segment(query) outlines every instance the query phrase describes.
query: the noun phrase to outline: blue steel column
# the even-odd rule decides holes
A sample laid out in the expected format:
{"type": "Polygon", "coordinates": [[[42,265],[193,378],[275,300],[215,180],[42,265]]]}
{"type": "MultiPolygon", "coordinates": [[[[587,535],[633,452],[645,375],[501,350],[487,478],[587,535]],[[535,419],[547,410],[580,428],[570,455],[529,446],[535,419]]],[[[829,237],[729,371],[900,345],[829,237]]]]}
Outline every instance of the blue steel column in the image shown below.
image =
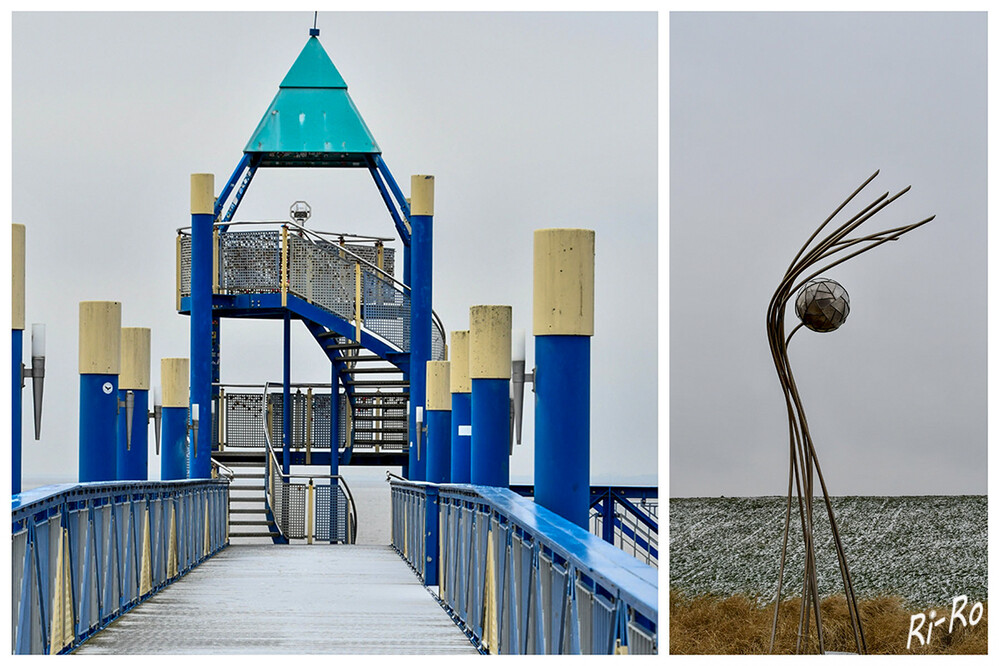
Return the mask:
{"type": "Polygon", "coordinates": [[[416,446],[416,409],[425,407],[426,387],[426,362],[431,359],[432,321],[432,263],[434,196],[434,177],[429,175],[414,175],[411,179],[411,213],[410,222],[412,227],[411,244],[411,327],[409,381],[410,404],[409,427],[409,479],[418,481],[426,479],[426,446],[423,442],[419,451],[416,446]]]}
{"type": "Polygon", "coordinates": [[[22,410],[23,406],[22,387],[23,330],[25,326],[25,226],[20,224],[12,224],[12,383],[11,387],[12,405],[11,417],[12,425],[12,494],[21,493],[22,410]]]}
{"type": "Polygon", "coordinates": [[[439,562],[439,489],[435,486],[425,486],[424,526],[424,549],[426,560],[424,568],[424,585],[431,586],[439,584],[438,568],[439,562]]]}
{"type": "Polygon", "coordinates": [[[150,328],[122,328],[121,333],[121,371],[119,377],[119,404],[126,404],[128,390],[133,393],[133,409],[131,442],[130,447],[128,442],[127,409],[123,407],[119,409],[116,459],[117,480],[148,480],[148,393],[150,382],[150,328]]]}
{"type": "Polygon", "coordinates": [[[426,366],[427,390],[426,402],[427,428],[427,442],[426,481],[433,483],[450,483],[451,400],[450,385],[450,361],[429,361],[426,366]]]}
{"type": "Polygon", "coordinates": [[[118,374],[120,370],[121,304],[117,302],[102,302],[88,301],[79,304],[79,361],[80,383],[79,446],[79,482],[111,481],[116,479],[116,462],[115,447],[117,436],[118,392],[118,374]]]}
{"type": "Polygon", "coordinates": [[[471,448],[471,381],[469,377],[469,362],[468,337],[469,331],[452,331],[450,350],[451,360],[450,364],[451,414],[451,434],[450,479],[451,483],[470,483],[471,448]]]}
{"type": "Polygon", "coordinates": [[[594,231],[580,229],[548,229],[534,231],[534,324],[536,369],[534,382],[536,399],[535,422],[535,502],[551,510],[584,529],[588,529],[590,492],[589,480],[590,431],[590,338],[593,334],[594,280],[594,231]]]}
{"type": "Polygon", "coordinates": [[[285,309],[283,324],[283,374],[282,405],[282,474],[290,474],[290,454],[292,426],[291,393],[290,389],[291,377],[291,325],[290,312],[285,309]]]}
{"type": "Polygon", "coordinates": [[[161,481],[187,479],[188,469],[187,460],[188,450],[189,360],[185,358],[162,358],[161,363],[162,407],[161,424],[161,481]]]}
{"type": "Polygon", "coordinates": [[[12,423],[12,494],[17,494],[21,492],[21,449],[22,427],[22,399],[21,378],[23,346],[23,329],[13,328],[12,333],[12,409],[11,417],[12,423]]]}
{"type": "Polygon", "coordinates": [[[191,256],[190,360],[190,405],[199,404],[198,451],[194,456],[194,437],[191,438],[189,478],[211,478],[211,408],[213,368],[212,359],[213,348],[212,331],[214,190],[214,174],[191,174],[191,207],[192,229],[191,256]]]}
{"type": "Polygon", "coordinates": [[[510,404],[509,383],[511,372],[511,340],[512,306],[479,306],[470,308],[469,365],[471,384],[471,453],[470,480],[473,485],[509,487],[510,404]]]}
{"type": "MultiPolygon", "coordinates": [[[[339,404],[339,373],[335,364],[331,364],[331,395],[330,418],[330,476],[339,476],[339,427],[340,423],[339,404]]],[[[338,493],[338,479],[330,479],[330,504],[329,509],[330,543],[336,543],[336,501],[338,493]]]]}

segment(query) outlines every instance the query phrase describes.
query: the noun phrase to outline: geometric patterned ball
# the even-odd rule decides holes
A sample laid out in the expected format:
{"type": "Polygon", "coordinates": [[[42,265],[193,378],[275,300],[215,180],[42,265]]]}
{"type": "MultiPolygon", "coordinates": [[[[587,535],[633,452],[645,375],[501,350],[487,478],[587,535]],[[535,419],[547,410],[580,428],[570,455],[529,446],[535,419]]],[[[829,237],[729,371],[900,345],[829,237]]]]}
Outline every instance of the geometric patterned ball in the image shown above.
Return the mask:
{"type": "Polygon", "coordinates": [[[796,314],[806,327],[817,332],[830,332],[836,330],[845,322],[850,310],[848,293],[838,282],[825,278],[815,278],[806,283],[799,292],[795,304],[796,314]]]}

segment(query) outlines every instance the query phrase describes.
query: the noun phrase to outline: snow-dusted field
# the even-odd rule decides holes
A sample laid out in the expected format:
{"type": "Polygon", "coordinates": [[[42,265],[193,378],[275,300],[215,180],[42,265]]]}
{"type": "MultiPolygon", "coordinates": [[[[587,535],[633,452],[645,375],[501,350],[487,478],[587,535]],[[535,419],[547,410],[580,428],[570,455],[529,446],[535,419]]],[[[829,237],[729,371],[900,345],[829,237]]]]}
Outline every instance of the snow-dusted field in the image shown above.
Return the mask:
{"type": "MultiPolygon", "coordinates": [[[[837,497],[832,500],[857,597],[898,595],[917,605],[948,604],[955,596],[965,594],[971,602],[987,600],[987,498],[983,496],[921,496],[913,497],[837,497]]],[[[670,498],[669,567],[670,585],[690,595],[713,594],[728,596],[739,592],[768,602],[775,598],[786,497],[758,497],[754,498],[670,498]]],[[[842,583],[823,502],[814,504],[819,586],[823,595],[842,592],[842,583]]],[[[792,506],[792,520],[783,596],[800,596],[804,551],[796,499],[792,506]]]]}

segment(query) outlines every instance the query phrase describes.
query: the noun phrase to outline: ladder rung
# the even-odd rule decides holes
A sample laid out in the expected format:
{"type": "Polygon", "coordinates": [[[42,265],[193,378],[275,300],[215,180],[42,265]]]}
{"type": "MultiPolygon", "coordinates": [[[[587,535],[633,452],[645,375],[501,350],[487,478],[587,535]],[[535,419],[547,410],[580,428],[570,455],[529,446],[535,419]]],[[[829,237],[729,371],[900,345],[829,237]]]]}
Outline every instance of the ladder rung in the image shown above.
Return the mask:
{"type": "Polygon", "coordinates": [[[270,538],[274,536],[279,536],[279,533],[275,531],[270,531],[266,532],[259,532],[255,533],[251,532],[229,532],[229,538],[248,538],[252,537],[261,538],[270,538]]]}
{"type": "Polygon", "coordinates": [[[361,349],[364,347],[360,344],[355,342],[349,343],[335,343],[324,345],[325,349],[333,351],[348,350],[361,349]]]}
{"type": "Polygon", "coordinates": [[[265,477],[265,473],[253,473],[247,474],[241,473],[237,473],[233,476],[234,480],[247,479],[261,479],[265,477]]]}
{"type": "Polygon", "coordinates": [[[380,367],[358,368],[344,370],[341,374],[370,373],[402,373],[399,369],[394,366],[388,366],[386,367],[380,367]]]}
{"type": "Polygon", "coordinates": [[[232,527],[234,525],[245,526],[271,526],[275,525],[274,521],[262,520],[230,520],[229,523],[232,527]]]}
{"type": "Polygon", "coordinates": [[[359,355],[357,356],[345,356],[337,361],[364,362],[384,361],[386,360],[376,355],[359,355]]]}
{"type": "Polygon", "coordinates": [[[264,508],[256,509],[238,509],[230,508],[229,511],[230,514],[260,514],[264,512],[264,508]]]}

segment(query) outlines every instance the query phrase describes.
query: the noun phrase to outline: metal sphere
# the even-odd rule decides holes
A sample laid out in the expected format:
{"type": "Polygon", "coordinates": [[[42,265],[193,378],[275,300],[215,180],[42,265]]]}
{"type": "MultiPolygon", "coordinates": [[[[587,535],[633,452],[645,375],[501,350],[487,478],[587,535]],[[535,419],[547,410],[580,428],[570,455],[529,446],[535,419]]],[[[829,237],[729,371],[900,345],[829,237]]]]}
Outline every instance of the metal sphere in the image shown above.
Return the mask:
{"type": "Polygon", "coordinates": [[[830,332],[835,330],[843,324],[849,314],[850,309],[848,292],[837,282],[826,278],[814,278],[802,286],[795,303],[795,310],[798,317],[807,328],[817,332],[830,332]]]}

